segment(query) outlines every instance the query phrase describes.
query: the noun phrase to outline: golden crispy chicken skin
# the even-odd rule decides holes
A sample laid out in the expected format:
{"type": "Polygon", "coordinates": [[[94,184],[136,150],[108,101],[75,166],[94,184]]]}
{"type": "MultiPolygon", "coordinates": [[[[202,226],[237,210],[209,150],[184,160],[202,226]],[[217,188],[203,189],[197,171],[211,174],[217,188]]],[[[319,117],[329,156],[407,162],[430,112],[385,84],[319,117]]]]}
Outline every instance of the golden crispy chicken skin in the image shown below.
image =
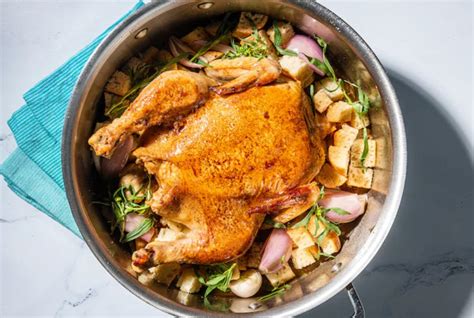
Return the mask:
{"type": "Polygon", "coordinates": [[[224,96],[212,94],[203,106],[180,122],[180,129],[169,130],[158,127],[147,131],[142,139],[142,146],[134,151],[137,161],[145,166],[149,173],[155,175],[159,185],[150,203],[153,210],[164,218],[184,225],[185,229],[176,240],[169,242],[153,241],[146,246],[156,264],[175,261],[182,263],[207,264],[231,260],[244,253],[251,244],[263,220],[263,215],[249,212],[259,202],[286,192],[313,179],[324,162],[325,153],[320,139],[314,137],[310,113],[305,95],[299,83],[291,81],[287,83],[251,88],[241,93],[224,96]]]}
{"type": "Polygon", "coordinates": [[[195,108],[201,105],[206,99],[208,95],[208,86],[210,82],[209,78],[199,74],[183,71],[169,71],[163,73],[144,88],[137,98],[123,114],[120,118],[115,119],[112,123],[101,128],[92,135],[88,142],[98,156],[110,157],[117,145],[128,135],[135,133],[143,132],[146,128],[157,125],[176,120],[178,116],[187,114],[195,108]]]}

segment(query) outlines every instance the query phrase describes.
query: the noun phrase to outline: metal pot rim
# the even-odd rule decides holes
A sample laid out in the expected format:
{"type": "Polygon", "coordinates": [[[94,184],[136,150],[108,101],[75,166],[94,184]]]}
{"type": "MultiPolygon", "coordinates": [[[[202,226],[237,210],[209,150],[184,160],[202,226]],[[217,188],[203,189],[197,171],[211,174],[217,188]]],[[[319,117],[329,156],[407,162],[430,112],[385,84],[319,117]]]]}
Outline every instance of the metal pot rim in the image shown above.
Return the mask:
{"type": "MultiPolygon", "coordinates": [[[[392,133],[393,155],[392,176],[388,195],[384,204],[384,209],[391,212],[382,214],[376,226],[380,229],[375,233],[370,242],[364,245],[365,253],[358,253],[349,266],[341,270],[336,277],[323,287],[312,293],[290,303],[267,310],[265,314],[271,316],[280,316],[285,317],[300,314],[317,306],[335,295],[356,278],[372,259],[380,248],[389,232],[397,213],[402,196],[406,173],[406,138],[402,115],[395,92],[385,71],[375,54],[361,37],[342,19],[319,3],[309,1],[287,0],[288,3],[298,6],[318,17],[319,20],[338,30],[339,34],[346,40],[348,45],[358,56],[370,73],[379,90],[385,104],[392,133]]],[[[192,316],[202,314],[199,310],[176,303],[164,297],[157,298],[154,294],[139,284],[136,279],[117,266],[113,266],[112,262],[104,252],[101,243],[92,239],[91,225],[85,222],[76,196],[72,172],[71,160],[74,120],[79,109],[81,98],[97,61],[112,40],[147,12],[158,7],[168,5],[169,1],[157,1],[146,5],[132,14],[117,26],[102,42],[90,57],[75,86],[66,114],[62,142],[63,177],[68,200],[75,220],[85,241],[95,256],[106,270],[120,283],[144,301],[166,312],[177,315],[192,316]]],[[[221,314],[214,312],[206,312],[210,316],[221,316],[221,314]]],[[[258,312],[245,316],[258,316],[258,312]]]]}

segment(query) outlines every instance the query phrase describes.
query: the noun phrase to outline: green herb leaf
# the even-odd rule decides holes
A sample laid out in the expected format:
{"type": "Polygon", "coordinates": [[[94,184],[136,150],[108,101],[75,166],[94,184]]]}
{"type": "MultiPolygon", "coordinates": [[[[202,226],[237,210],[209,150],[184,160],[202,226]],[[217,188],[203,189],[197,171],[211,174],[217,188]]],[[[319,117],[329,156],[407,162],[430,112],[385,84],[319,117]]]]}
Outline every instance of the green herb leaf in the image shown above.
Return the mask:
{"type": "Polygon", "coordinates": [[[232,59],[243,56],[250,57],[254,57],[260,59],[268,57],[268,49],[266,45],[259,38],[257,33],[257,39],[249,40],[245,41],[240,45],[236,44],[233,38],[231,40],[231,46],[233,50],[226,53],[222,58],[232,59]]]}
{"type": "Polygon", "coordinates": [[[153,227],[154,223],[153,219],[145,218],[134,230],[128,233],[123,241],[125,242],[129,242],[138,238],[146,233],[153,227]]]}
{"type": "Polygon", "coordinates": [[[238,264],[234,263],[230,265],[226,265],[222,264],[210,267],[210,271],[212,272],[209,276],[207,281],[201,276],[198,277],[198,279],[202,284],[207,286],[204,296],[205,298],[216,288],[224,292],[228,291],[230,282],[233,274],[233,270],[238,264]]]}
{"type": "Polygon", "coordinates": [[[368,144],[368,139],[367,130],[364,126],[363,131],[363,150],[360,157],[360,162],[363,168],[364,167],[365,169],[365,161],[367,157],[369,149],[368,150],[369,145],[368,144]]]}
{"type": "Polygon", "coordinates": [[[257,299],[258,301],[263,302],[267,301],[277,296],[282,295],[289,289],[291,288],[291,285],[287,284],[286,284],[279,287],[275,287],[270,293],[261,297],[257,299]]]}
{"type": "Polygon", "coordinates": [[[304,218],[292,226],[292,228],[296,228],[304,226],[307,227],[309,223],[311,217],[314,213],[317,208],[317,204],[310,209],[304,218]]]}
{"type": "Polygon", "coordinates": [[[273,21],[274,35],[274,45],[277,51],[280,55],[297,56],[298,54],[292,50],[284,49],[281,47],[282,39],[281,33],[276,20],[273,21]]]}
{"type": "Polygon", "coordinates": [[[318,254],[318,258],[320,256],[324,256],[324,257],[332,259],[335,258],[333,255],[321,252],[319,252],[318,254]]]}
{"type": "Polygon", "coordinates": [[[348,215],[351,214],[347,211],[343,209],[339,208],[328,208],[328,211],[333,211],[337,213],[339,215],[348,215]]]}

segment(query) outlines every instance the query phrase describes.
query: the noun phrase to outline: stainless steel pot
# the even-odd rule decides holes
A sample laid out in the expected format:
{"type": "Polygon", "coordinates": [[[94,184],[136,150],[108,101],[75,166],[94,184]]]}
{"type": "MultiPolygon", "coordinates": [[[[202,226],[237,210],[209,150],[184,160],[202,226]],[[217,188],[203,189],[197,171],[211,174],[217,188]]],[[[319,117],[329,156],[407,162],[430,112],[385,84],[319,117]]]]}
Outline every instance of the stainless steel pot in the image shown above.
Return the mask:
{"type": "MultiPolygon", "coordinates": [[[[210,297],[212,305],[231,305],[231,313],[247,311],[247,315],[292,316],[312,309],[330,298],[350,284],[376,254],[388,233],[397,213],[403,189],[406,170],[406,146],[403,122],[395,92],[383,68],[374,53],[357,33],[340,18],[323,6],[313,1],[281,0],[243,0],[209,1],[190,0],[186,1],[156,1],[146,5],[115,28],[94,53],[81,74],[73,93],[65,121],[62,151],[64,180],[69,201],[76,221],[85,241],[103,266],[124,286],[140,298],[162,310],[176,315],[219,316],[225,314],[208,310],[200,296],[183,294],[173,288],[168,289],[163,286],[146,287],[140,284],[129,270],[129,253],[110,236],[109,227],[96,206],[92,204],[98,186],[87,141],[96,122],[97,108],[104,85],[111,74],[126,60],[148,46],[162,42],[171,34],[182,34],[191,29],[193,25],[229,11],[250,11],[259,12],[288,21],[308,34],[316,33],[329,43],[331,60],[337,67],[341,76],[360,83],[369,95],[375,108],[371,111],[372,133],[377,142],[377,165],[374,175],[373,189],[369,193],[368,209],[337,257],[293,282],[292,287],[285,295],[263,306],[257,306],[253,300],[242,304],[230,298],[210,297]]],[[[355,291],[349,288],[350,295],[355,291]]]]}

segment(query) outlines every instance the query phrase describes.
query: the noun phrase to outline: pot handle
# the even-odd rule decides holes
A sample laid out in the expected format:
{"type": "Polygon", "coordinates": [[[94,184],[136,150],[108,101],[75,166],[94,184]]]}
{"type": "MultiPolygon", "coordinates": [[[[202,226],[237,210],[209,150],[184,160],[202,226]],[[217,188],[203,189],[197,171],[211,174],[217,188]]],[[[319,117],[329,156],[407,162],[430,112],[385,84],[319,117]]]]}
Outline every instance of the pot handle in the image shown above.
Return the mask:
{"type": "Polygon", "coordinates": [[[347,293],[352,304],[354,311],[354,312],[351,317],[352,318],[364,318],[365,316],[365,311],[363,305],[355,288],[352,283],[351,283],[346,286],[347,293]]]}

